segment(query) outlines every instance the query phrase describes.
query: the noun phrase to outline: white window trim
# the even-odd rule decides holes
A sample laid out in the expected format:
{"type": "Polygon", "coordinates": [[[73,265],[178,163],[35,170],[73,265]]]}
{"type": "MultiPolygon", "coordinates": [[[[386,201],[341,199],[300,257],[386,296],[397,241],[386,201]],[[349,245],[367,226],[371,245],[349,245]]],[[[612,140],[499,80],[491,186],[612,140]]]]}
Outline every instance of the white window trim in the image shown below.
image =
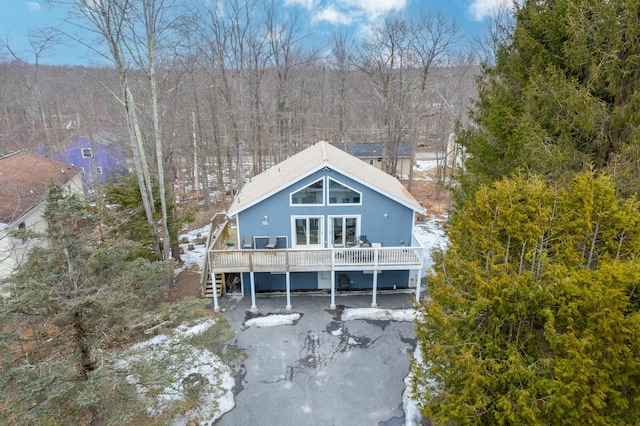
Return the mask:
{"type": "Polygon", "coordinates": [[[93,157],[93,153],[92,148],[81,148],[82,158],[91,158],[93,157]],[[85,155],[85,150],[88,150],[90,154],[91,155],[85,155]]]}
{"type": "Polygon", "coordinates": [[[289,201],[291,207],[313,207],[324,206],[327,192],[327,183],[323,177],[308,184],[289,193],[289,201]],[[324,182],[322,190],[323,192],[321,200],[322,200],[322,203],[316,204],[293,204],[293,194],[294,194],[320,181],[324,182]]]}
{"type": "MultiPolygon", "coordinates": [[[[322,215],[291,215],[291,244],[292,248],[324,248],[325,225],[324,220],[326,218],[322,215]],[[296,219],[319,219],[318,223],[320,228],[318,238],[319,244],[312,244],[298,245],[297,240],[296,219]]],[[[308,238],[308,229],[307,231],[307,240],[308,238]]]]}
{"type": "MultiPolygon", "coordinates": [[[[338,218],[343,219],[343,228],[344,226],[344,218],[356,218],[356,233],[355,237],[358,238],[361,234],[361,215],[353,214],[343,214],[341,215],[327,215],[328,228],[327,233],[328,237],[328,241],[331,246],[333,246],[334,239],[333,230],[333,219],[338,218]]],[[[346,246],[346,241],[343,236],[344,245],[346,246]]]]}
{"type": "Polygon", "coordinates": [[[333,181],[359,194],[360,199],[359,203],[330,203],[330,182],[327,182],[326,188],[326,194],[327,198],[326,203],[331,206],[362,206],[363,196],[362,192],[357,190],[350,186],[345,184],[339,180],[329,177],[328,178],[329,181],[333,181]]]}

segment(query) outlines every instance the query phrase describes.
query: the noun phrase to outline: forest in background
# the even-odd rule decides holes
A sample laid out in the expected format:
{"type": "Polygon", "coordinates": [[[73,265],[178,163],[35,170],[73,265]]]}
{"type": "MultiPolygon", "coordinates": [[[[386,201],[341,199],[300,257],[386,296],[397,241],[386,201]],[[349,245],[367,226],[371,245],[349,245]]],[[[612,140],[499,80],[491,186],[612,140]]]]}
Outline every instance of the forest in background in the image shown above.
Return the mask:
{"type": "MultiPolygon", "coordinates": [[[[169,174],[164,182],[172,182],[184,175],[222,189],[225,180],[251,176],[320,140],[335,142],[375,141],[384,143],[383,157],[386,171],[395,171],[397,142],[404,141],[444,152],[457,120],[465,121],[470,98],[474,96],[478,59],[464,50],[458,25],[439,14],[407,18],[396,13],[374,28],[368,41],[358,42],[336,33],[321,46],[310,46],[307,33],[294,16],[278,16],[276,7],[252,1],[223,1],[224,17],[214,9],[193,17],[172,2],[148,1],[138,8],[112,13],[130,33],[120,41],[122,58],[109,57],[114,67],[48,66],[39,64],[54,38],[44,33],[34,38],[32,54],[22,57],[8,49],[0,68],[0,155],[23,149],[54,154],[81,136],[97,143],[119,143],[131,152],[129,108],[123,95],[122,77],[126,76],[139,122],[142,140],[151,156],[150,164],[162,164],[169,174]],[[140,9],[153,10],[159,15],[153,30],[154,77],[150,79],[150,50],[139,57],[141,33],[140,9]],[[154,161],[156,132],[162,144],[162,163],[154,161]]],[[[96,26],[96,36],[103,36],[106,29],[96,26]]],[[[105,2],[105,10],[111,5],[127,2],[105,2]]],[[[206,189],[203,200],[209,205],[206,189]]]]}

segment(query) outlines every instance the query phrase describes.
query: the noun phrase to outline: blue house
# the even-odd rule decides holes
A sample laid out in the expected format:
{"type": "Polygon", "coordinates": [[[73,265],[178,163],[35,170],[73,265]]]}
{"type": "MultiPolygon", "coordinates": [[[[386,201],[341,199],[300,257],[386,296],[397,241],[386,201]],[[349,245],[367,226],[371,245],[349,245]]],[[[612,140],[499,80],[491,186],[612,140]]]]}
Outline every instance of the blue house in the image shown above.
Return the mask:
{"type": "Polygon", "coordinates": [[[335,307],[336,292],[365,291],[372,294],[372,306],[376,307],[376,293],[383,289],[392,290],[414,288],[419,298],[423,248],[412,234],[416,213],[424,213],[424,209],[395,178],[325,142],[319,142],[252,178],[237,194],[227,213],[228,218],[235,218],[235,229],[225,222],[217,224],[211,236],[205,274],[210,274],[212,283],[217,282],[220,291],[211,291],[216,309],[218,293],[228,290],[226,277],[235,275],[233,284],[239,284],[242,295],[251,292],[252,308],[256,309],[255,296],[257,292],[281,292],[287,296],[287,309],[291,308],[290,295],[293,291],[322,291],[331,297],[330,307],[335,307]]]}
{"type": "Polygon", "coordinates": [[[54,159],[65,163],[72,166],[78,167],[84,170],[84,186],[85,194],[91,194],[97,184],[111,183],[128,173],[127,160],[123,149],[110,144],[108,145],[92,142],[85,138],[81,138],[69,145],[61,152],[53,156],[54,159]]]}

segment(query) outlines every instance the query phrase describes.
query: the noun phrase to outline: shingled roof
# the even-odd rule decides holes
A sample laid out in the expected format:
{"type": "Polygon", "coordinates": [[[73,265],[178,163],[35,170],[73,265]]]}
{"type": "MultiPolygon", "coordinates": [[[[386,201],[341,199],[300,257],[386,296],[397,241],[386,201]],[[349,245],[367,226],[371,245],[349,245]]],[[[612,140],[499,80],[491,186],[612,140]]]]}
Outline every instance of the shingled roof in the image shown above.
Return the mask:
{"type": "Polygon", "coordinates": [[[282,189],[303,178],[323,168],[328,167],[367,186],[408,207],[417,212],[424,212],[423,208],[397,179],[385,173],[324,141],[321,141],[279,163],[260,174],[255,176],[245,184],[237,195],[229,209],[228,215],[232,216],[278,192],[282,189]]]}
{"type": "Polygon", "coordinates": [[[24,152],[18,152],[0,158],[0,223],[9,224],[20,218],[42,201],[46,193],[48,184],[52,181],[63,186],[83,170],[79,168],[70,166],[64,163],[46,158],[36,154],[24,152]]]}
{"type": "MultiPolygon", "coordinates": [[[[343,150],[356,157],[361,158],[375,158],[382,157],[382,142],[344,142],[342,143],[333,143],[332,145],[343,150]]],[[[398,142],[397,149],[397,158],[411,158],[412,154],[412,145],[408,142],[398,142]]]]}

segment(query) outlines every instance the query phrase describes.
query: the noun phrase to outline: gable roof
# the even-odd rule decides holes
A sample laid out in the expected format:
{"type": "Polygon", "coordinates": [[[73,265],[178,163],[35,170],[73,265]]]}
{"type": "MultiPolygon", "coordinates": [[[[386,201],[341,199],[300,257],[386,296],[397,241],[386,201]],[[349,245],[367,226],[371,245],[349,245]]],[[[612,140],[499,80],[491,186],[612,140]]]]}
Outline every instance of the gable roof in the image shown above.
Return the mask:
{"type": "MultiPolygon", "coordinates": [[[[359,158],[373,158],[382,157],[382,142],[345,142],[343,143],[333,143],[332,145],[343,150],[352,155],[359,158]]],[[[412,155],[412,145],[408,142],[398,142],[398,158],[410,158],[412,155]]]]}
{"type": "Polygon", "coordinates": [[[82,171],[80,168],[73,167],[61,162],[43,157],[39,155],[20,151],[0,158],[0,222],[8,224],[20,218],[34,207],[41,202],[45,195],[49,182],[53,181],[60,185],[64,185],[82,171]]]}
{"type": "Polygon", "coordinates": [[[324,141],[320,141],[254,177],[242,187],[236,196],[229,209],[229,215],[233,216],[265,199],[301,179],[323,168],[328,167],[402,204],[415,211],[424,212],[423,208],[397,179],[356,158],[324,141]]]}

